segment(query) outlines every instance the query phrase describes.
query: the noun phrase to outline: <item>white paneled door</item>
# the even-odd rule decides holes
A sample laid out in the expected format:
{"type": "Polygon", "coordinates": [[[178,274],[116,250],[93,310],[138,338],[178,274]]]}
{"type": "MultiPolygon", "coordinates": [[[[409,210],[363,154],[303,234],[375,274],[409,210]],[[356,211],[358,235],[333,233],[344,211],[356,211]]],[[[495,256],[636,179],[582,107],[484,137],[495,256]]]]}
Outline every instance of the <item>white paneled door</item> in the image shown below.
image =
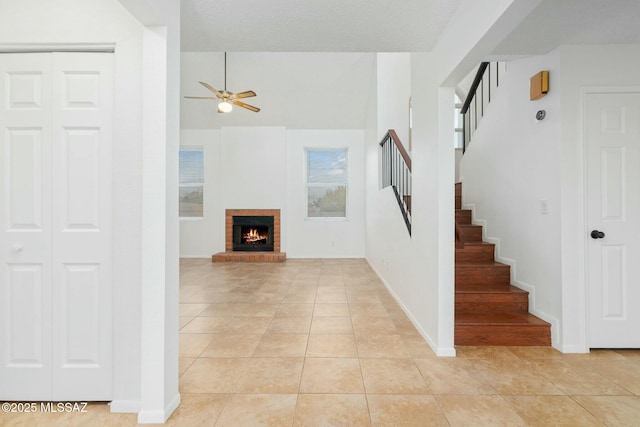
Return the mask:
{"type": "Polygon", "coordinates": [[[0,400],[50,401],[89,400],[111,400],[112,388],[111,213],[111,171],[113,76],[113,55],[104,53],[57,53],[21,54],[0,54],[0,206],[0,400]]]}
{"type": "Polygon", "coordinates": [[[587,160],[587,244],[589,319],[589,344],[591,348],[640,348],[640,93],[612,93],[590,93],[586,94],[585,129],[587,160]]]}

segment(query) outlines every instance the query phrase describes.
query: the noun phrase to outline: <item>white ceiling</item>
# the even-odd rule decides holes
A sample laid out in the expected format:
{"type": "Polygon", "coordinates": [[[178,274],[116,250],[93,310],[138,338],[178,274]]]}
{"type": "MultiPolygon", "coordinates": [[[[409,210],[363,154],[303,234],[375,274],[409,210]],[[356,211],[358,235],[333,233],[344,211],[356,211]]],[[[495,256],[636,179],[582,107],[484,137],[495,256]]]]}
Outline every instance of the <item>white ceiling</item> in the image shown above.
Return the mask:
{"type": "Polygon", "coordinates": [[[461,0],[182,0],[181,21],[182,31],[181,35],[182,51],[243,52],[388,52],[430,51],[439,34],[450,18],[461,0]]]}
{"type": "MultiPolygon", "coordinates": [[[[462,0],[208,0],[181,0],[182,8],[182,52],[408,52],[432,50],[439,34],[462,0]]],[[[561,44],[610,43],[640,42],[640,0],[543,0],[525,21],[494,50],[494,55],[528,55],[545,53],[561,44]]]]}
{"type": "Polygon", "coordinates": [[[545,0],[493,51],[492,56],[527,55],[544,54],[562,44],[607,44],[640,43],[640,0],[545,0]]]}

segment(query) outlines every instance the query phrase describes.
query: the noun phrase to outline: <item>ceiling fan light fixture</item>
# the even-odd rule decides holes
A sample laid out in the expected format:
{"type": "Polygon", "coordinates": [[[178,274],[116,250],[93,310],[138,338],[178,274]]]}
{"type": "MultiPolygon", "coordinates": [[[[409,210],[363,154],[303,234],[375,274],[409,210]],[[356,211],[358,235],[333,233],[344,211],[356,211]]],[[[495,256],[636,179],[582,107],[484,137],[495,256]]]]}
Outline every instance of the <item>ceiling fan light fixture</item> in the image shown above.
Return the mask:
{"type": "Polygon", "coordinates": [[[224,90],[220,91],[203,81],[199,81],[199,83],[215,95],[215,97],[211,96],[185,96],[185,98],[196,99],[219,100],[218,109],[218,113],[230,113],[233,109],[233,104],[256,113],[260,111],[260,108],[238,101],[242,99],[256,96],[256,93],[252,90],[235,93],[227,91],[226,81],[227,79],[227,59],[226,61],[227,54],[225,51],[224,58],[225,58],[224,65],[224,90]]]}
{"type": "Polygon", "coordinates": [[[218,108],[221,112],[226,113],[231,112],[233,108],[232,104],[226,101],[223,101],[219,103],[218,108]]]}

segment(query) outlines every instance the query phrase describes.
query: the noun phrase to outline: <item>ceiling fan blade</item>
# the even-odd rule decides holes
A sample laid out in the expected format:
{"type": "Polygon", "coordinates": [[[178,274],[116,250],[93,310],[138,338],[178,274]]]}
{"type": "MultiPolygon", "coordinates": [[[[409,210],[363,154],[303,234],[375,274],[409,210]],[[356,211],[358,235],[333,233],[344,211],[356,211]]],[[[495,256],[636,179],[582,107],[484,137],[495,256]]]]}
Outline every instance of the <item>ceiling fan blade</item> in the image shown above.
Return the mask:
{"type": "Polygon", "coordinates": [[[215,100],[219,98],[215,97],[208,97],[190,96],[184,96],[184,98],[193,99],[211,99],[215,100]]]}
{"type": "Polygon", "coordinates": [[[260,108],[241,102],[242,101],[233,100],[232,103],[236,105],[254,112],[259,112],[260,110],[260,108]]]}
{"type": "Polygon", "coordinates": [[[248,91],[242,92],[234,94],[229,98],[232,99],[238,99],[242,98],[255,97],[256,95],[256,93],[254,91],[250,90],[248,91]]]}
{"type": "Polygon", "coordinates": [[[221,97],[223,96],[221,92],[214,88],[210,85],[204,82],[200,81],[199,83],[211,91],[219,97],[221,97]]]}

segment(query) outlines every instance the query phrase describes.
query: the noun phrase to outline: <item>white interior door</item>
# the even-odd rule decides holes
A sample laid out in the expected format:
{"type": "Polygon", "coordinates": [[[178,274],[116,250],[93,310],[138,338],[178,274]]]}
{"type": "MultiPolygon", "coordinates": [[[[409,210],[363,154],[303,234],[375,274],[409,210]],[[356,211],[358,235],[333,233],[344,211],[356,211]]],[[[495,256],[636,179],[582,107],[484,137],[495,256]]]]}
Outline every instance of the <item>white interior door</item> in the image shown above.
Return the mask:
{"type": "Polygon", "coordinates": [[[53,130],[53,176],[52,203],[53,325],[53,395],[55,400],[110,400],[112,377],[111,262],[111,154],[112,144],[113,54],[73,54],[53,54],[52,73],[54,79],[52,116],[53,130]]]}
{"type": "Polygon", "coordinates": [[[0,265],[2,269],[0,284],[0,362],[0,399],[39,400],[51,400],[52,358],[51,350],[52,278],[51,174],[51,91],[50,57],[43,55],[0,55],[0,99],[2,103],[0,107],[0,202],[0,265]]]}
{"type": "Polygon", "coordinates": [[[588,257],[589,345],[593,348],[603,348],[640,347],[640,264],[640,93],[588,93],[586,97],[585,120],[585,131],[587,155],[587,217],[588,234],[587,251],[588,257]]]}
{"type": "Polygon", "coordinates": [[[111,159],[113,76],[113,54],[54,53],[50,54],[0,54],[0,162],[3,166],[0,178],[0,266],[2,270],[0,330],[0,400],[110,400],[112,390],[111,283],[111,159]]]}

